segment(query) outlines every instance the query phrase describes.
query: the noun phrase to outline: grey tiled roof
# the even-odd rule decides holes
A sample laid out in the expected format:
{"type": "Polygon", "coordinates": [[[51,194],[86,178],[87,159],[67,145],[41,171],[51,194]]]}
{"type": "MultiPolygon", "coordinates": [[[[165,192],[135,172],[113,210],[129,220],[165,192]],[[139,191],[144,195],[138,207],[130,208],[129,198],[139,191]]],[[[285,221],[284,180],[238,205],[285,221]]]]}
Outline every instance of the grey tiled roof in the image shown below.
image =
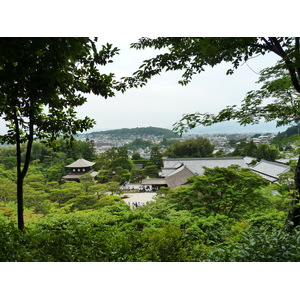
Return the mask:
{"type": "Polygon", "coordinates": [[[173,173],[175,169],[173,168],[162,168],[160,173],[159,171],[159,176],[162,177],[166,177],[172,173],[173,173]]]}
{"type": "Polygon", "coordinates": [[[68,179],[70,180],[71,179],[80,179],[78,178],[84,174],[69,174],[67,175],[66,175],[61,178],[69,180],[68,179]]]}
{"type": "Polygon", "coordinates": [[[300,156],[296,156],[292,157],[279,159],[276,159],[275,162],[286,164],[290,163],[289,162],[289,161],[294,160],[298,161],[299,157],[300,156]]]}
{"type": "Polygon", "coordinates": [[[81,158],[76,161],[66,166],[68,168],[79,168],[90,167],[94,165],[95,163],[96,162],[91,162],[86,160],[82,158],[81,158]]]}
{"type": "Polygon", "coordinates": [[[183,166],[174,171],[174,172],[165,178],[167,183],[168,187],[175,188],[186,183],[187,183],[187,179],[192,176],[195,175],[187,166],[183,165],[183,166]]]}
{"type": "Polygon", "coordinates": [[[163,178],[147,178],[143,180],[142,179],[142,184],[145,185],[164,185],[166,184],[166,180],[163,178]]]}
{"type": "Polygon", "coordinates": [[[188,178],[194,175],[203,175],[204,171],[204,167],[210,168],[219,167],[228,167],[232,165],[237,165],[243,168],[248,168],[265,179],[271,182],[277,181],[279,175],[286,172],[290,171],[290,167],[281,163],[271,162],[263,160],[259,162],[256,166],[252,167],[248,166],[248,162],[249,164],[254,159],[250,157],[241,158],[243,157],[226,157],[224,158],[178,158],[164,159],[163,163],[164,165],[160,174],[163,178],[164,176],[168,185],[168,186],[174,188],[186,183],[188,178]]]}
{"type": "Polygon", "coordinates": [[[98,173],[97,171],[92,171],[91,173],[90,171],[91,176],[95,177],[99,174],[98,173]]]}
{"type": "Polygon", "coordinates": [[[254,160],[257,161],[257,158],[246,156],[243,158],[246,163],[249,164],[254,160]]]}
{"type": "Polygon", "coordinates": [[[64,176],[62,178],[67,180],[70,179],[68,180],[73,179],[79,179],[79,177],[85,174],[89,174],[93,177],[95,177],[99,174],[98,173],[97,171],[91,171],[86,173],[81,173],[75,174],[77,173],[71,173],[64,176]]]}
{"type": "Polygon", "coordinates": [[[290,171],[290,167],[287,165],[280,163],[272,162],[264,160],[261,160],[257,165],[251,168],[253,171],[276,178],[278,178],[279,175],[286,172],[290,171]]]}
{"type": "Polygon", "coordinates": [[[252,171],[258,175],[259,175],[263,178],[272,183],[276,182],[278,179],[278,177],[274,177],[269,175],[258,172],[252,169],[252,171]]]}
{"type": "Polygon", "coordinates": [[[167,159],[163,161],[164,163],[164,167],[162,170],[165,168],[175,168],[178,163],[181,163],[188,167],[195,175],[202,175],[204,172],[204,166],[209,168],[220,167],[228,167],[232,165],[238,165],[243,168],[247,168],[248,166],[242,157],[228,157],[230,158],[224,157],[226,158],[185,158],[167,159]]]}

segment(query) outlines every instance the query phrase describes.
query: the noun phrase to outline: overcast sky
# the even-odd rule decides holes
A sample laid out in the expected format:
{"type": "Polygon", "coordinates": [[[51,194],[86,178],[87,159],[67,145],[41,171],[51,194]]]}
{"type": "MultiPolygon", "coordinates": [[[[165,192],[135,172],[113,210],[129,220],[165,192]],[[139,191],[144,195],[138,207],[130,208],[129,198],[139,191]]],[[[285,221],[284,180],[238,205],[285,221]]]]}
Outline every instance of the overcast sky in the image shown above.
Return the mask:
{"type": "MultiPolygon", "coordinates": [[[[78,115],[81,117],[87,115],[95,119],[97,123],[93,130],[102,130],[109,129],[154,126],[168,128],[172,128],[173,124],[181,119],[182,115],[186,113],[203,112],[215,113],[229,105],[240,104],[248,91],[259,88],[259,86],[256,82],[258,78],[258,72],[265,67],[272,66],[277,59],[276,55],[269,54],[252,59],[248,63],[243,65],[235,71],[234,75],[226,75],[226,71],[230,65],[224,64],[212,68],[208,68],[205,72],[195,76],[192,82],[184,87],[178,84],[178,81],[181,77],[182,72],[180,71],[165,73],[150,80],[146,86],[142,88],[127,90],[124,94],[120,93],[116,93],[116,97],[105,99],[99,96],[89,95],[87,103],[81,107],[78,115]]],[[[137,41],[139,37],[120,37],[120,39],[116,38],[111,38],[99,39],[99,45],[108,42],[116,46],[120,49],[120,54],[115,57],[113,63],[103,69],[107,72],[113,72],[117,79],[123,76],[130,76],[142,64],[143,60],[153,57],[157,52],[151,49],[143,50],[130,49],[129,44],[137,41]]],[[[275,126],[269,126],[265,128],[271,128],[275,129],[275,126]]]]}
{"type": "MultiPolygon", "coordinates": [[[[127,90],[124,94],[117,92],[115,97],[106,99],[89,93],[87,103],[78,109],[78,117],[88,116],[96,120],[96,125],[91,131],[95,131],[111,129],[143,127],[151,126],[172,129],[174,123],[180,120],[185,113],[203,112],[216,113],[228,105],[240,104],[248,91],[258,88],[258,72],[265,67],[272,66],[278,58],[272,54],[268,54],[252,59],[237,69],[233,75],[226,75],[226,70],[231,66],[227,64],[222,64],[212,68],[207,68],[205,72],[195,76],[191,83],[186,86],[182,86],[177,83],[181,78],[182,71],[170,72],[157,76],[150,80],[146,86],[142,88],[127,90]]],[[[120,54],[115,56],[112,63],[102,68],[101,71],[106,73],[113,72],[116,79],[126,76],[130,76],[142,64],[143,60],[153,57],[157,52],[152,49],[140,50],[130,49],[130,43],[138,41],[139,36],[120,36],[114,35],[99,38],[99,49],[102,44],[110,43],[120,49],[120,54]]],[[[250,127],[246,128],[229,123],[230,127],[225,124],[196,128],[202,134],[221,131],[225,132],[254,131],[279,131],[274,124],[250,127]]],[[[2,135],[6,131],[3,121],[0,121],[0,132],[2,135]]]]}
{"type": "MultiPolygon", "coordinates": [[[[4,36],[99,36],[99,45],[109,42],[120,49],[120,55],[115,56],[113,63],[102,71],[115,73],[116,77],[129,76],[138,69],[144,59],[152,58],[155,54],[153,50],[135,50],[129,48],[130,43],[135,42],[141,37],[173,36],[293,36],[298,34],[298,10],[291,10],[287,16],[280,15],[281,22],[274,22],[273,16],[281,13],[281,6],[255,0],[238,11],[239,2],[233,1],[201,3],[201,11],[198,1],[188,0],[184,3],[156,0],[140,5],[139,1],[113,1],[101,2],[97,7],[93,1],[85,0],[85,9],[78,11],[78,7],[65,1],[55,1],[37,14],[34,10],[29,10],[28,14],[24,15],[23,11],[29,4],[21,3],[13,18],[8,14],[4,14],[1,21],[4,36]],[[286,33],[286,24],[290,24],[289,29],[289,34],[286,33]]],[[[227,65],[221,65],[197,75],[189,85],[183,87],[177,83],[181,78],[181,72],[172,72],[154,77],[144,88],[128,90],[125,94],[117,93],[114,98],[105,99],[98,96],[88,95],[88,102],[78,110],[78,117],[88,116],[95,119],[97,123],[93,130],[102,130],[116,128],[154,126],[169,128],[186,113],[203,112],[216,113],[228,105],[240,104],[247,92],[258,87],[255,83],[258,78],[257,73],[263,68],[273,65],[276,59],[273,55],[269,54],[264,56],[253,59],[236,70],[234,75],[226,76],[227,65]]],[[[8,2],[5,7],[7,11],[13,11],[15,2],[8,2]]],[[[5,132],[4,123],[0,119],[0,134],[5,132]]],[[[33,0],[32,8],[38,8],[33,0]]]]}

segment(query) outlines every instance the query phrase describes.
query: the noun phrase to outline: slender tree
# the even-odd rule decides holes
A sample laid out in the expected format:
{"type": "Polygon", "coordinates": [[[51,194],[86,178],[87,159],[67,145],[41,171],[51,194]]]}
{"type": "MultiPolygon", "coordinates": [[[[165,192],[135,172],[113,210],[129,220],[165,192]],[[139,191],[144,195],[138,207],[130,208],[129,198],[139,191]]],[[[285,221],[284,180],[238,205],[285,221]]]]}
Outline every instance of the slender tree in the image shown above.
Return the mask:
{"type": "Polygon", "coordinates": [[[113,88],[114,83],[113,74],[100,74],[98,66],[107,64],[119,50],[108,44],[98,51],[96,47],[96,41],[88,38],[0,38],[0,115],[6,122],[8,129],[7,133],[1,136],[1,141],[16,145],[17,159],[17,188],[18,210],[18,229],[24,229],[23,207],[23,182],[29,167],[32,146],[35,139],[45,139],[53,141],[60,136],[66,139],[71,139],[78,131],[82,131],[92,127],[94,122],[91,118],[77,119],[75,109],[88,101],[84,94],[93,93],[107,98],[114,95],[113,88]],[[21,145],[26,142],[25,158],[22,162],[21,151],[21,145]]]}

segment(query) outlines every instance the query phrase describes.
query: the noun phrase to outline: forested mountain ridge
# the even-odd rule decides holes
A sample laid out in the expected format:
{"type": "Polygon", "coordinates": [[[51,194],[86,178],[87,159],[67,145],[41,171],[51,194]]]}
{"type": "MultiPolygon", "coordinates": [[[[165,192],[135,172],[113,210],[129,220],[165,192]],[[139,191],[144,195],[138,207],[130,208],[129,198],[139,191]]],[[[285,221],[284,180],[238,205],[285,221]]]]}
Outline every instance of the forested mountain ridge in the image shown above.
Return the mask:
{"type": "Polygon", "coordinates": [[[288,138],[292,136],[300,133],[300,123],[297,124],[297,125],[287,128],[285,131],[281,132],[278,133],[273,140],[275,142],[282,141],[286,138],[288,138]]]}
{"type": "MultiPolygon", "coordinates": [[[[94,138],[100,135],[110,135],[114,137],[117,137],[124,138],[128,136],[147,136],[151,135],[156,136],[161,136],[164,138],[174,138],[179,137],[177,134],[172,131],[168,129],[156,127],[150,127],[125,128],[104,131],[90,132],[92,133],[83,134],[88,138],[94,138]]],[[[82,134],[79,136],[83,136],[82,134]]]]}

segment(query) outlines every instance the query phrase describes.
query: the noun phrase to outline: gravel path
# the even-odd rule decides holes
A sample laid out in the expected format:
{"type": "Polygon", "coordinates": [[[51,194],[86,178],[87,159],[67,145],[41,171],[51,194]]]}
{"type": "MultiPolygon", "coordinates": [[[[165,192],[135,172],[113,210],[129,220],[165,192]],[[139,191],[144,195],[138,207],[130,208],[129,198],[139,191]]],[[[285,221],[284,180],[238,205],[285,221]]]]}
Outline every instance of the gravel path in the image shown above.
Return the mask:
{"type": "Polygon", "coordinates": [[[126,193],[122,195],[129,197],[127,198],[122,199],[128,204],[130,205],[134,202],[144,203],[145,204],[150,201],[154,201],[154,199],[151,199],[157,194],[155,193],[149,192],[151,193],[126,193]]]}

